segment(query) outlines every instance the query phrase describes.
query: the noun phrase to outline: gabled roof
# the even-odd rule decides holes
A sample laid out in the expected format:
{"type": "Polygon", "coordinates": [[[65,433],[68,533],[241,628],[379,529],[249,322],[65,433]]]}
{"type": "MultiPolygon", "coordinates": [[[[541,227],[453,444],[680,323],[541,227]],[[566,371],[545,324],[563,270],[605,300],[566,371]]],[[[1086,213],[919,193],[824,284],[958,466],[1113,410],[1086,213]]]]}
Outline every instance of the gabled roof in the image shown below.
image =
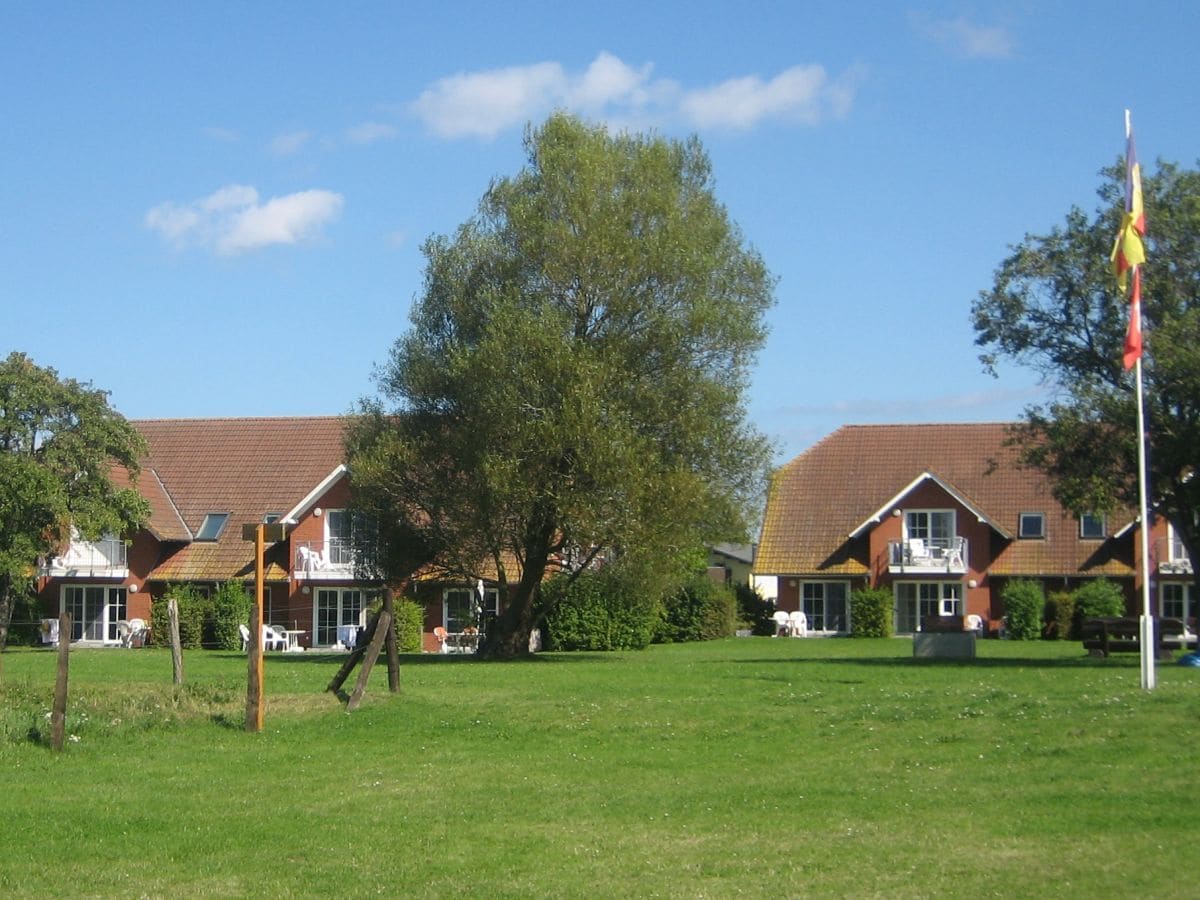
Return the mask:
{"type": "Polygon", "coordinates": [[[866,565],[847,550],[856,535],[864,536],[878,516],[923,481],[931,480],[997,530],[999,540],[1016,534],[1020,513],[1045,513],[1048,534],[1047,540],[1009,542],[988,570],[993,574],[1131,574],[1126,564],[1114,562],[1092,542],[1078,541],[1078,522],[1054,500],[1048,480],[1037,471],[1019,466],[1016,449],[1005,444],[1010,426],[1005,423],[917,425],[853,425],[840,428],[776,471],[771,487],[754,570],[761,574],[866,574],[866,565]]]}
{"type": "Polygon", "coordinates": [[[850,533],[848,537],[856,537],[868,531],[875,525],[917,487],[927,481],[931,481],[952,497],[976,517],[979,522],[987,524],[994,529],[1004,538],[1012,538],[1010,532],[992,520],[954,487],[930,472],[924,472],[881,505],[880,507],[850,533]]]}
{"type": "MultiPolygon", "coordinates": [[[[298,417],[294,418],[237,418],[141,420],[133,422],[150,446],[137,485],[153,506],[148,530],[160,540],[190,541],[158,565],[151,577],[156,580],[185,581],[212,581],[245,576],[253,562],[253,546],[241,538],[241,525],[261,522],[267,513],[280,516],[295,509],[321,485],[327,490],[332,473],[344,472],[344,420],[339,417],[298,417]],[[209,513],[228,513],[228,522],[215,542],[191,541],[209,513]]],[[[281,578],[286,572],[287,560],[268,573],[281,578]]]]}

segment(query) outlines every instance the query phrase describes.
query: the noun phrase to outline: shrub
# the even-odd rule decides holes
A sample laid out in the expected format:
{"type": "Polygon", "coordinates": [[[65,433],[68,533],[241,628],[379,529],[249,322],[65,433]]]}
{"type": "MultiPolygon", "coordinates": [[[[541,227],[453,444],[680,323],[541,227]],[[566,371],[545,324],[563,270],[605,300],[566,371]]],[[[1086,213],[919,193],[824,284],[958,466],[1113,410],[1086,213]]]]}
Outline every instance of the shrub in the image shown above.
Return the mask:
{"type": "Polygon", "coordinates": [[[1074,602],[1073,595],[1066,591],[1051,592],[1047,597],[1044,616],[1046,627],[1046,637],[1050,639],[1069,639],[1071,635],[1074,609],[1074,602]]]}
{"type": "Polygon", "coordinates": [[[398,650],[405,653],[420,652],[422,648],[422,634],[424,618],[423,606],[410,599],[396,599],[393,604],[395,616],[395,630],[398,650]]]}
{"type": "Polygon", "coordinates": [[[736,600],[733,590],[726,585],[717,583],[705,575],[699,575],[687,583],[667,599],[663,606],[662,615],[655,629],[654,641],[665,643],[710,640],[732,636],[736,623],[736,600]]]}
{"type": "Polygon", "coordinates": [[[1126,612],[1125,596],[1118,585],[1103,578],[1097,578],[1082,585],[1073,592],[1074,610],[1073,609],[1071,639],[1080,639],[1082,634],[1082,624],[1085,619],[1100,616],[1123,616],[1126,612]]]}
{"type": "Polygon", "coordinates": [[[775,634],[775,624],[772,617],[775,606],[746,583],[739,583],[734,587],[739,627],[750,630],[753,635],[768,636],[775,634]]]}
{"type": "Polygon", "coordinates": [[[241,646],[241,637],[240,626],[248,624],[252,601],[243,583],[235,581],[221,583],[207,605],[203,644],[222,650],[239,650],[241,646]]]}
{"type": "Polygon", "coordinates": [[[1007,622],[1007,634],[1011,640],[1033,640],[1041,638],[1043,617],[1046,601],[1043,589],[1039,582],[1026,579],[1019,579],[1007,582],[1001,592],[1001,600],[1007,622]]]}
{"type": "Polygon", "coordinates": [[[167,607],[170,598],[176,599],[179,611],[180,642],[182,647],[188,649],[198,649],[202,646],[204,626],[208,601],[193,585],[169,585],[164,595],[152,603],[151,618],[151,630],[154,643],[164,646],[170,646],[170,633],[167,607]]]}
{"type": "Polygon", "coordinates": [[[540,599],[542,609],[546,611],[543,638],[545,648],[551,650],[607,650],[642,649],[650,643],[657,606],[618,572],[608,570],[600,572],[587,571],[579,574],[573,582],[568,576],[556,576],[542,585],[540,599]]]}
{"type": "Polygon", "coordinates": [[[852,591],[850,598],[852,631],[853,637],[888,637],[892,635],[893,615],[893,598],[891,592],[883,588],[867,588],[852,591]]]}

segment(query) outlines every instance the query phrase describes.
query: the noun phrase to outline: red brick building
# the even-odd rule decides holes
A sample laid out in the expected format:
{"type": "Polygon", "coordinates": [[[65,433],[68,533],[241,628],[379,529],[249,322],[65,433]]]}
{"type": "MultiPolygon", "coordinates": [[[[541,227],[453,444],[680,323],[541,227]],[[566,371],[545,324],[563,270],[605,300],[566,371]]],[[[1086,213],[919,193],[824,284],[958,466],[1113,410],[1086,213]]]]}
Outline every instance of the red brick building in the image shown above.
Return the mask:
{"type": "MultiPolygon", "coordinates": [[[[1131,511],[1076,517],[1054,500],[1046,477],[1017,463],[1015,448],[1006,446],[1007,424],[979,424],[845,426],[780,468],[773,479],[754,568],[756,576],[777,576],[780,609],[805,611],[810,630],[831,634],[851,631],[849,592],[862,586],[884,587],[894,594],[894,629],[900,634],[916,632],[927,616],[978,616],[989,632],[999,629],[1003,615],[999,596],[1007,579],[1029,578],[1041,581],[1047,591],[1076,588],[1085,579],[1104,576],[1123,586],[1131,612],[1141,608],[1136,514],[1131,511]]],[[[1153,602],[1157,614],[1188,619],[1195,616],[1191,593],[1191,564],[1166,522],[1157,521],[1151,536],[1153,602]]]]}

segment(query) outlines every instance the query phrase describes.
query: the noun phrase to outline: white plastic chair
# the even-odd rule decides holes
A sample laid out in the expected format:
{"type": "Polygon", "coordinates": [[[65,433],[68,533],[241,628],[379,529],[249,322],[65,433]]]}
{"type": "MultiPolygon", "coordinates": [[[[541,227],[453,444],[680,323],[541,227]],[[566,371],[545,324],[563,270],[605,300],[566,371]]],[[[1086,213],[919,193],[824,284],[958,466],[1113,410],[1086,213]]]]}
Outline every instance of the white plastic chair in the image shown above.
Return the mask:
{"type": "Polygon", "coordinates": [[[776,624],[776,632],[775,636],[786,635],[790,634],[790,618],[788,612],[783,610],[778,610],[774,613],[773,618],[776,624]]]}
{"type": "Polygon", "coordinates": [[[130,631],[128,647],[140,647],[145,646],[149,637],[149,629],[143,619],[139,618],[133,618],[128,621],[130,631]]]}
{"type": "Polygon", "coordinates": [[[794,611],[789,614],[790,625],[789,623],[790,631],[792,637],[807,637],[808,633],[808,627],[806,615],[803,611],[794,611]]]}
{"type": "Polygon", "coordinates": [[[438,643],[438,652],[443,654],[451,652],[447,642],[448,632],[443,626],[436,626],[433,630],[433,634],[438,643]]]}
{"type": "Polygon", "coordinates": [[[119,620],[116,624],[117,637],[121,647],[130,649],[131,645],[132,630],[128,621],[124,620],[119,620]]]}
{"type": "Polygon", "coordinates": [[[242,643],[242,652],[248,652],[251,635],[251,633],[247,625],[243,624],[239,624],[239,631],[242,643]]]}
{"type": "Polygon", "coordinates": [[[925,544],[924,540],[920,538],[910,538],[908,541],[908,547],[909,557],[911,561],[922,560],[927,560],[931,558],[931,553],[929,549],[925,544]]]}
{"type": "Polygon", "coordinates": [[[982,635],[983,629],[983,620],[978,614],[970,614],[966,616],[965,623],[966,630],[982,635]]]}
{"type": "Polygon", "coordinates": [[[263,625],[263,647],[267,650],[277,650],[282,651],[287,648],[287,636],[278,626],[270,625],[263,625]]]}

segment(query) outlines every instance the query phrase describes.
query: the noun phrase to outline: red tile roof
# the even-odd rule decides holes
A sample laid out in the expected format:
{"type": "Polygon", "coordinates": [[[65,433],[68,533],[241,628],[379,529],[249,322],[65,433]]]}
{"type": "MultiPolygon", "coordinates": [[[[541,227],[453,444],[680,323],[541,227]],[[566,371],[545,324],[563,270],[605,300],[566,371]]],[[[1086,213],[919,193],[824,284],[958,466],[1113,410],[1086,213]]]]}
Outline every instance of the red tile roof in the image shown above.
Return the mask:
{"type": "MultiPolygon", "coordinates": [[[[754,569],[757,574],[866,574],[866,565],[846,552],[849,535],[919,476],[928,472],[953,489],[976,510],[1009,536],[1016,535],[1020,512],[1043,512],[1046,517],[1047,539],[1005,541],[989,569],[993,575],[1131,575],[1129,564],[1110,557],[1113,542],[1079,541],[1077,520],[1062,508],[1052,496],[1049,481],[1039,472],[1018,466],[1016,449],[1004,445],[1010,425],[1003,423],[965,424],[844,426],[777,470],[773,480],[754,569]]],[[[1132,515],[1126,512],[1110,517],[1109,534],[1128,522],[1132,515]]]]}
{"type": "MultiPolygon", "coordinates": [[[[296,418],[239,418],[142,420],[133,422],[151,448],[136,486],[151,503],[152,515],[148,528],[161,541],[185,541],[196,534],[208,513],[229,513],[229,519],[216,542],[190,542],[165,558],[151,576],[156,580],[185,581],[213,581],[245,576],[253,570],[253,543],[242,541],[241,525],[261,522],[266,514],[284,515],[344,461],[344,419],[337,417],[304,417],[296,418]]],[[[285,577],[288,559],[279,559],[269,568],[268,577],[285,577]]]]}

